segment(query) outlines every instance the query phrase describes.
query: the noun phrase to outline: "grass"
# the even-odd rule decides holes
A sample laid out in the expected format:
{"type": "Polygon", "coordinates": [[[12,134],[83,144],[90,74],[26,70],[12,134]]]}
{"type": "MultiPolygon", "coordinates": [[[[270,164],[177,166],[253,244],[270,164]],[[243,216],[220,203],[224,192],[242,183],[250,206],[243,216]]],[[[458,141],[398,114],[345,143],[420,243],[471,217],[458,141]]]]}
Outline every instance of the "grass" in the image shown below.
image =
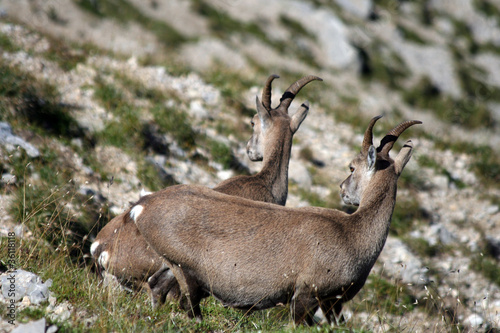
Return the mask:
{"type": "Polygon", "coordinates": [[[56,87],[46,82],[35,79],[32,75],[20,69],[16,66],[9,65],[0,59],[0,71],[2,74],[0,77],[0,103],[3,107],[4,111],[0,116],[0,120],[10,121],[12,125],[30,129],[40,134],[68,138],[79,137],[83,134],[77,123],[71,115],[68,107],[61,103],[59,94],[56,87]]]}
{"type": "Polygon", "coordinates": [[[427,212],[421,208],[417,200],[413,198],[408,198],[404,200],[403,198],[399,198],[396,203],[396,205],[392,217],[390,228],[390,234],[397,236],[402,236],[406,234],[413,229],[413,224],[417,221],[421,221],[430,220],[427,212]]]}
{"type": "Polygon", "coordinates": [[[500,179],[500,158],[494,149],[487,145],[477,145],[469,142],[457,141],[450,142],[437,138],[433,138],[436,144],[436,148],[444,150],[449,149],[456,153],[464,153],[470,156],[472,163],[469,167],[472,172],[477,176],[483,186],[490,187],[495,187],[500,179]]]}
{"type": "Polygon", "coordinates": [[[372,45],[364,48],[359,47],[358,50],[361,62],[361,76],[364,80],[369,81],[375,80],[384,84],[388,87],[396,90],[400,88],[402,80],[409,76],[409,71],[404,62],[397,54],[385,48],[382,43],[377,43],[375,40],[372,45]]]}
{"type": "Polygon", "coordinates": [[[400,24],[397,25],[398,29],[406,40],[413,42],[417,44],[424,45],[428,43],[419,35],[419,34],[400,24]]]}
{"type": "Polygon", "coordinates": [[[139,24],[145,29],[151,32],[155,35],[159,42],[168,48],[174,48],[179,46],[183,43],[187,41],[187,39],[170,25],[163,21],[156,20],[149,16],[144,15],[139,9],[135,7],[129,2],[125,0],[107,0],[103,1],[79,0],[75,3],[83,9],[99,18],[112,18],[125,25],[128,22],[135,22],[139,24]]]}
{"type": "Polygon", "coordinates": [[[472,129],[480,128],[484,127],[491,128],[495,125],[489,110],[483,101],[473,98],[455,99],[442,93],[429,79],[424,77],[414,87],[403,92],[403,98],[409,105],[430,110],[439,118],[448,123],[460,125],[472,129]]]}

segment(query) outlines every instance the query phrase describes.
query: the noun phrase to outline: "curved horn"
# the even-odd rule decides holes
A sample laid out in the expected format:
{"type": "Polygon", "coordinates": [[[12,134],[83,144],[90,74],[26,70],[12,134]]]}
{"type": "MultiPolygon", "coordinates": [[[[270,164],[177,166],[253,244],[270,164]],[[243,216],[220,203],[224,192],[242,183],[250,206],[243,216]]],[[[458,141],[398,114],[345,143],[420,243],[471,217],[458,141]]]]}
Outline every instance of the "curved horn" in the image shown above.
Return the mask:
{"type": "Polygon", "coordinates": [[[262,94],[262,103],[264,107],[268,110],[272,109],[271,108],[271,91],[272,81],[277,78],[279,78],[279,75],[273,74],[268,77],[268,78],[265,84],[262,94]]]}
{"type": "Polygon", "coordinates": [[[373,136],[372,130],[376,121],[377,121],[384,116],[383,115],[379,115],[379,116],[374,117],[371,119],[369,124],[365,132],[363,141],[362,146],[362,150],[360,151],[364,154],[366,154],[367,153],[370,146],[374,144],[372,140],[373,136]]]}
{"type": "Polygon", "coordinates": [[[388,155],[394,144],[400,135],[408,128],[413,125],[417,124],[421,124],[423,122],[416,120],[407,121],[403,122],[391,130],[386,135],[381,141],[380,145],[377,149],[377,151],[385,155],[388,155]]]}
{"type": "Polygon", "coordinates": [[[294,83],[285,91],[280,100],[280,104],[277,108],[284,108],[288,113],[288,108],[298,92],[307,84],[312,81],[315,80],[323,81],[323,79],[313,75],[303,77],[294,83]]]}

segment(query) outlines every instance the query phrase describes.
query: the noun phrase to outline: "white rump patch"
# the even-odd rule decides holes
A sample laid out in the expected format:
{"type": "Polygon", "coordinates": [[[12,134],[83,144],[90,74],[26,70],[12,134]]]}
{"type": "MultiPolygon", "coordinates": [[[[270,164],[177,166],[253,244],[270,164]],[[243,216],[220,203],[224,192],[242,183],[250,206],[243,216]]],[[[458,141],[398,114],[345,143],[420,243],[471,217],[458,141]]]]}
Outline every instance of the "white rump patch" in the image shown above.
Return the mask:
{"type": "Polygon", "coordinates": [[[146,189],[141,189],[140,196],[141,198],[148,195],[152,194],[153,193],[145,190],[146,189]]]}
{"type": "Polygon", "coordinates": [[[136,222],[138,217],[142,212],[144,208],[142,205],[136,205],[131,209],[130,214],[129,212],[131,218],[136,222]]]}
{"type": "Polygon", "coordinates": [[[109,260],[109,255],[108,251],[103,251],[100,255],[98,261],[98,262],[101,267],[106,268],[107,264],[109,260]]]}
{"type": "Polygon", "coordinates": [[[96,250],[99,245],[99,241],[96,241],[91,244],[90,252],[93,257],[96,250]]]}

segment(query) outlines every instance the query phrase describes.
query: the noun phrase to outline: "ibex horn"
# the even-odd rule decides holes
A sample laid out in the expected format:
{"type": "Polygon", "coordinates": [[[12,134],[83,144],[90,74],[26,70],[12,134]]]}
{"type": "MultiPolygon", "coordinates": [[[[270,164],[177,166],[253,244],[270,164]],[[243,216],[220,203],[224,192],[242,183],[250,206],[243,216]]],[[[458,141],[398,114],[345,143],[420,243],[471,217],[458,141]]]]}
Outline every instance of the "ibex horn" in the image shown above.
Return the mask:
{"type": "Polygon", "coordinates": [[[312,81],[315,80],[323,81],[323,79],[313,75],[303,77],[294,83],[285,91],[280,100],[280,104],[278,108],[284,108],[288,113],[288,108],[298,92],[307,84],[312,81]]]}
{"type": "Polygon", "coordinates": [[[269,112],[271,109],[271,91],[272,81],[277,78],[279,78],[279,76],[275,74],[271,74],[268,78],[265,84],[262,94],[262,104],[269,112]]]}
{"type": "Polygon", "coordinates": [[[381,141],[380,145],[377,149],[377,151],[385,155],[388,155],[394,144],[400,135],[408,128],[413,125],[417,124],[421,124],[423,122],[416,120],[412,120],[410,121],[405,121],[398,125],[386,134],[386,135],[381,141]]]}
{"type": "Polygon", "coordinates": [[[379,116],[374,117],[371,119],[369,124],[365,132],[363,141],[362,146],[362,153],[365,154],[367,153],[370,146],[374,144],[372,140],[373,136],[372,128],[373,130],[374,125],[379,119],[383,117],[383,115],[379,115],[379,116]]]}

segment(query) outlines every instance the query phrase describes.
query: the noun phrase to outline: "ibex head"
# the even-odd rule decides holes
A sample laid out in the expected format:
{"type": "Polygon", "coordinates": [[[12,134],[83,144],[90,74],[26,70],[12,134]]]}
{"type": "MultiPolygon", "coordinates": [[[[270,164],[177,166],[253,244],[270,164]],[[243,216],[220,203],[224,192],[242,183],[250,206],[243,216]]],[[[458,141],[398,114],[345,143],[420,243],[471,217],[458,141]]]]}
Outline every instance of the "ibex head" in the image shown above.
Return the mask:
{"type": "Polygon", "coordinates": [[[251,122],[253,130],[253,134],[247,145],[247,152],[251,161],[262,161],[264,152],[264,142],[266,137],[276,123],[278,119],[287,123],[287,127],[292,135],[296,132],[302,122],[306,117],[309,110],[309,104],[307,101],[303,103],[297,112],[290,117],[288,114],[288,109],[296,95],[305,85],[314,80],[323,81],[319,77],[311,75],[304,77],[294,83],[285,91],[280,100],[280,104],[274,110],[271,106],[271,91],[272,81],[280,76],[273,74],[267,80],[262,93],[262,103],[257,96],[256,99],[257,113],[253,118],[251,122]]]}
{"type": "MultiPolygon", "coordinates": [[[[411,157],[413,145],[409,139],[393,161],[390,157],[389,153],[399,136],[408,128],[413,125],[423,123],[416,120],[403,122],[387,133],[381,142],[378,148],[374,147],[372,141],[372,130],[375,122],[383,116],[380,116],[372,118],[365,132],[363,141],[361,151],[353,160],[349,166],[351,174],[340,186],[342,200],[347,204],[359,206],[361,199],[366,188],[368,188],[374,175],[377,171],[386,170],[389,172],[386,177],[394,176],[397,180],[403,169],[411,157]]],[[[383,178],[379,181],[390,181],[389,179],[383,178]]]]}

